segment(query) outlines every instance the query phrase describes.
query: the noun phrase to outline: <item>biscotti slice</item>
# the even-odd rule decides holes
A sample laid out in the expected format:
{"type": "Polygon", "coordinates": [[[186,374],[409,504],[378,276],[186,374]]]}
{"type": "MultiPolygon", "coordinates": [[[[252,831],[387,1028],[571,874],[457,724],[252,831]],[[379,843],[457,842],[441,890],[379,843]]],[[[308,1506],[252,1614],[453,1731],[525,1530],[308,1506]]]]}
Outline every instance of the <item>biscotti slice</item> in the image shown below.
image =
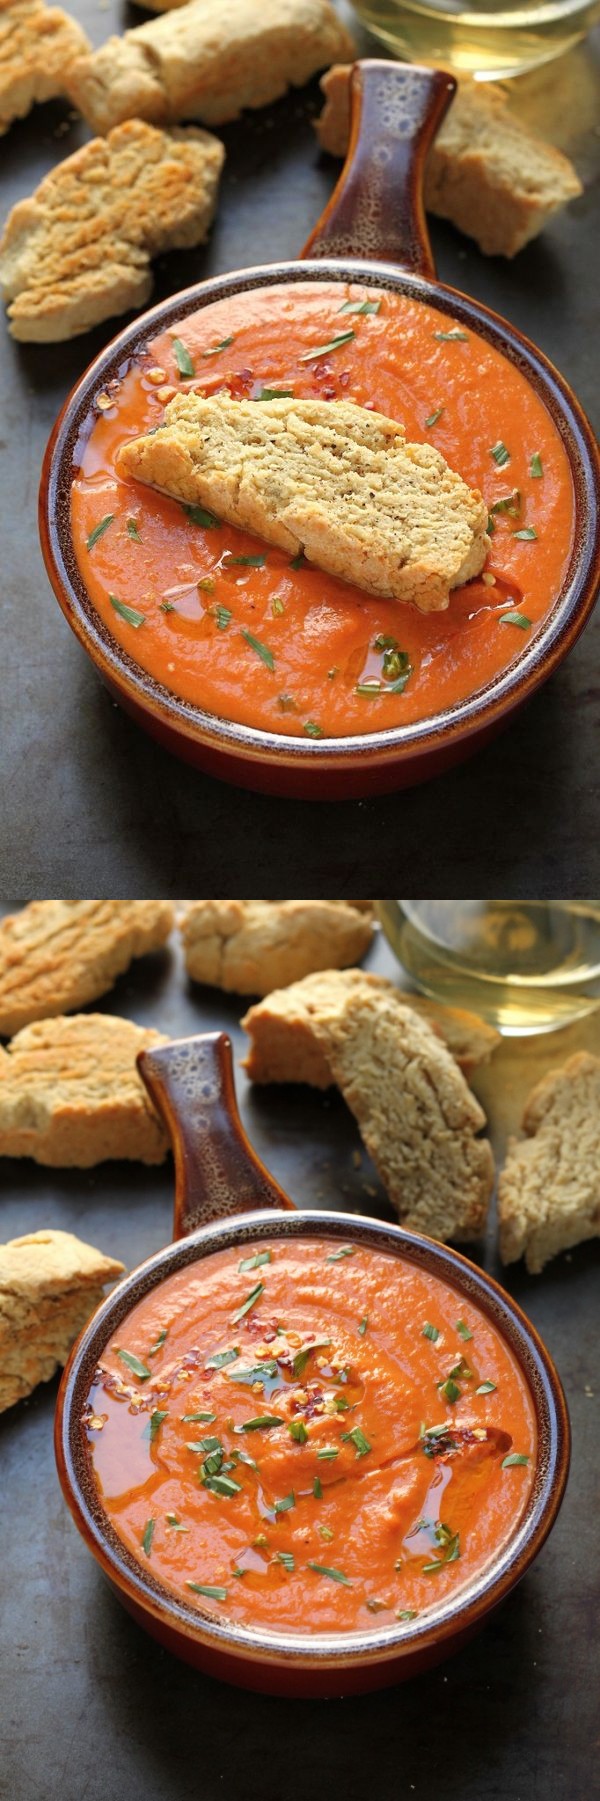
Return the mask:
{"type": "Polygon", "coordinates": [[[573,1056],[562,1067],[550,1072],[530,1093],[523,1112],[522,1129],[528,1135],[522,1140],[510,1139],[505,1166],[499,1178],[498,1203],[500,1254],[504,1265],[524,1256],[529,1273],[539,1273],[549,1259],[577,1243],[600,1235],[600,1059],[584,1051],[573,1056]]]}
{"type": "Polygon", "coordinates": [[[192,0],[162,18],[150,21],[119,37],[113,35],[102,47],[69,65],[67,80],[69,96],[94,130],[104,133],[124,119],[134,117],[162,124],[182,119],[198,119],[210,125],[236,118],[244,108],[258,108],[283,95],[290,86],[300,87],[335,58],[355,56],[353,40],[327,0],[239,0],[192,0]]]}
{"type": "Polygon", "coordinates": [[[450,589],[468,580],[482,569],[489,547],[486,506],[478,491],[470,489],[431,445],[406,443],[401,424],[350,402],[285,399],[264,402],[238,401],[220,393],[209,399],[190,391],[176,396],[165,409],[165,422],[154,433],[123,443],[116,457],[119,473],[146,483],[186,503],[201,503],[221,518],[262,538],[371,593],[411,602],[424,612],[448,607],[450,589]]]}
{"type": "Polygon", "coordinates": [[[133,119],[109,134],[87,144],[46,176],[32,197],[17,203],[9,215],[0,244],[0,285],[8,308],[11,334],[22,341],[56,341],[77,336],[108,317],[145,304],[152,290],[151,259],[166,250],[195,246],[205,239],[214,214],[224,149],[213,136],[194,128],[164,132],[133,119]]]}
{"type": "Polygon", "coordinates": [[[44,102],[64,94],[64,75],[68,64],[91,49],[88,38],[79,24],[60,8],[46,6],[43,0],[0,0],[0,135],[5,133],[14,120],[26,116],[36,102],[44,102]]]}
{"type": "Polygon", "coordinates": [[[32,902],[20,912],[0,919],[0,1034],[11,1035],[28,1022],[80,1008],[107,992],[133,959],[162,947],[174,924],[174,907],[167,901],[89,900],[51,900],[32,902]]]}
{"type": "Polygon", "coordinates": [[[357,963],[372,941],[373,927],[369,918],[344,901],[288,900],[271,902],[259,900],[205,900],[193,902],[186,910],[181,925],[187,971],[194,980],[246,995],[265,995],[273,988],[281,988],[314,970],[357,963]]]}
{"type": "Polygon", "coordinates": [[[163,1161],[168,1149],[167,1135],[136,1067],[137,1053],[167,1042],[162,1034],[109,1015],[85,1014],[36,1022],[20,1031],[0,1054],[0,1156],[29,1157],[45,1165],[89,1167],[108,1159],[129,1159],[151,1164],[163,1161]]]}
{"type": "MultiPolygon", "coordinates": [[[[475,83],[467,78],[460,80],[453,100],[428,155],[424,193],[426,210],[451,221],[458,229],[475,239],[483,253],[512,257],[541,230],[550,216],[568,201],[582,193],[582,185],[568,157],[538,137],[510,111],[504,90],[489,83],[475,83]]],[[[350,68],[337,66],[329,70],[320,82],[327,101],[316,127],[321,146],[335,156],[347,154],[350,120],[350,68]]]]}
{"type": "Polygon", "coordinates": [[[40,1381],[48,1381],[66,1361],[71,1345],[102,1300],[104,1285],[122,1274],[124,1265],[68,1233],[49,1229],[30,1233],[0,1246],[0,1412],[31,1393],[40,1381]]]}
{"type": "Polygon", "coordinates": [[[251,1039],[245,1065],[249,1078],[256,1083],[302,1082],[325,1090],[334,1080],[329,1059],[329,1037],[332,1018],[341,1015],[349,998],[364,994],[371,1003],[408,1008],[422,1016],[445,1044],[466,1074],[487,1059],[500,1041],[500,1034],[472,1013],[448,1007],[419,995],[404,993],[385,978],[357,969],[330,969],[307,977],[268,995],[249,1010],[241,1022],[251,1039]]]}

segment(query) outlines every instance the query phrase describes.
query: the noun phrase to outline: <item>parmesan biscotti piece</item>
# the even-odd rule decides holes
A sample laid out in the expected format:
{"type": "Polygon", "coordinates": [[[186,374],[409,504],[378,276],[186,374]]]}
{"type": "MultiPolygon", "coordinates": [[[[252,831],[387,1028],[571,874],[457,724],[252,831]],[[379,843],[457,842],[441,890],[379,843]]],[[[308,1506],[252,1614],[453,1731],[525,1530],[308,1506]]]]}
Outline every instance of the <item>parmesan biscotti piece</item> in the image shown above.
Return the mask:
{"type": "Polygon", "coordinates": [[[415,604],[422,612],[447,608],[450,589],[470,579],[481,570],[489,547],[486,506],[478,491],[470,489],[431,445],[407,443],[400,423],[348,402],[284,399],[264,402],[238,401],[220,393],[209,400],[191,391],[176,396],[165,409],[165,422],[153,433],[124,443],[116,456],[119,473],[148,484],[186,503],[200,503],[228,521],[297,556],[299,552],[320,568],[367,591],[415,604]]]}
{"type": "Polygon", "coordinates": [[[0,922],[0,1034],[11,1035],[28,1022],[80,1008],[109,990],[133,959],[157,949],[165,943],[174,923],[174,907],[167,901],[90,900],[53,900],[33,902],[17,914],[5,916],[0,922]]]}
{"type": "Polygon", "coordinates": [[[124,1265],[68,1233],[55,1230],[40,1230],[0,1245],[0,1412],[31,1393],[40,1381],[48,1381],[66,1361],[72,1344],[102,1299],[104,1285],[122,1274],[124,1265]]]}
{"type": "Polygon", "coordinates": [[[91,1167],[100,1161],[119,1158],[157,1164],[165,1158],[169,1141],[136,1067],[136,1054],[166,1042],[164,1035],[110,1015],[86,1014],[35,1022],[16,1035],[6,1049],[0,1047],[0,1155],[31,1158],[49,1166],[91,1167]]]}
{"type": "Polygon", "coordinates": [[[88,38],[78,23],[59,7],[47,7],[42,0],[0,0],[0,135],[6,132],[13,120],[26,116],[36,102],[44,102],[64,94],[64,76],[68,63],[91,50],[88,38]]]}
{"type": "MultiPolygon", "coordinates": [[[[569,200],[582,193],[582,185],[568,157],[538,137],[510,111],[504,91],[495,85],[462,79],[429,153],[426,169],[424,195],[426,210],[451,221],[458,229],[475,239],[483,253],[512,257],[541,230],[549,217],[569,200]]],[[[327,101],[316,127],[321,147],[336,156],[345,156],[349,139],[350,111],[350,69],[338,66],[329,70],[320,82],[327,101]]]]}
{"type": "Polygon", "coordinates": [[[186,910],[181,925],[187,971],[194,980],[246,995],[266,995],[273,987],[281,988],[314,970],[341,967],[360,961],[373,938],[372,920],[344,901],[296,900],[273,901],[251,900],[205,900],[192,903],[186,910]]]}
{"type": "Polygon", "coordinates": [[[550,1258],[580,1242],[600,1235],[600,1059],[584,1051],[573,1056],[564,1066],[549,1073],[530,1093],[523,1113],[522,1128],[527,1135],[523,1140],[509,1139],[507,1159],[499,1179],[498,1202],[500,1253],[504,1265],[524,1256],[529,1273],[539,1273],[550,1258]]]}
{"type": "Polygon", "coordinates": [[[104,133],[124,119],[135,117],[162,124],[181,119],[198,119],[209,125],[235,119],[243,109],[260,107],[283,95],[290,86],[300,87],[335,58],[355,56],[354,42],[327,0],[232,0],[192,0],[170,14],[109,39],[101,48],[76,60],[67,71],[67,93],[95,131],[104,133]]]}
{"type": "Polygon", "coordinates": [[[24,341],[56,341],[74,337],[114,314],[145,305],[153,288],[150,259],[168,250],[194,246],[205,239],[214,214],[224,150],[215,137],[194,128],[164,132],[132,119],[109,134],[84,146],[45,177],[33,196],[16,204],[9,215],[0,244],[0,284],[8,310],[12,336],[24,341]]]}
{"type": "Polygon", "coordinates": [[[302,1082],[325,1089],[334,1083],[328,1052],[331,1020],[342,1014],[348,1000],[364,994],[369,1005],[409,1008],[423,1019],[445,1044],[465,1074],[488,1059],[500,1041],[500,1034],[474,1014],[447,1006],[422,996],[398,990],[390,980],[356,968],[340,970],[334,968],[317,973],[271,993],[248,1010],[241,1022],[251,1039],[244,1065],[252,1082],[302,1082]]]}

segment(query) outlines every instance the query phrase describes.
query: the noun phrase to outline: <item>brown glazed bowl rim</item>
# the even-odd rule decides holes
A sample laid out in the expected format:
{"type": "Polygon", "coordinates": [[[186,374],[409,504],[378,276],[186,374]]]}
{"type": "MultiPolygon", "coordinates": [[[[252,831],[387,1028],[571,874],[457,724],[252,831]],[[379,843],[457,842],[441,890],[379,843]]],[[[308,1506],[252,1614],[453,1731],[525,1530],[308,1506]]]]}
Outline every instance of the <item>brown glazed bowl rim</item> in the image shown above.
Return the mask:
{"type": "Polygon", "coordinates": [[[92,1318],[72,1350],[60,1385],[55,1424],[55,1450],[63,1495],[86,1542],[109,1579],[131,1603],[185,1639],[251,1662],[302,1670],[325,1671],[390,1662],[430,1647],[451,1649],[452,1638],[475,1626],[515,1586],[540,1550],[556,1518],[566,1486],[570,1456],[570,1429],[566,1402],[555,1366],[530,1321],[497,1282],[452,1248],[385,1222],[334,1212],[262,1210],[206,1226],[155,1254],[119,1283],[92,1318]],[[81,1423],[97,1363],[110,1338],[138,1301],[168,1276],[215,1252],[257,1243],[274,1236],[293,1242],[296,1237],[354,1242],[411,1263],[440,1277],[486,1312],[515,1355],[529,1390],[537,1419],[538,1449],[534,1482],[523,1516],[497,1554],[452,1598],[438,1604],[413,1621],[362,1632],[314,1634],[264,1630],[203,1614],[171,1593],[121,1543],[103,1510],[91,1471],[81,1423]]]}
{"type": "Polygon", "coordinates": [[[90,365],[65,402],[47,445],[40,484],[39,517],[41,545],[48,576],[64,615],[104,679],[156,723],[169,728],[185,740],[253,762],[273,761],[299,769],[367,768],[457,744],[502,718],[529,697],[560,663],[585,624],[596,598],[600,565],[600,461],[591,427],[566,381],[531,341],[490,309],[442,283],[401,270],[386,262],[322,257],[311,260],[265,265],[208,279],[158,303],[121,331],[90,365]],[[70,531],[70,492],[79,445],[94,423],[93,396],[126,368],[156,334],[178,324],[200,307],[256,287],[328,280],[350,281],[400,292],[443,309],[484,338],[520,369],[547,408],[565,446],[575,490],[575,537],[568,569],[561,591],[537,634],[521,650],[515,662],[470,697],[420,721],[373,732],[310,740],[243,725],[207,712],[175,694],[143,670],[115,638],[95,610],[76,562],[70,531]]]}

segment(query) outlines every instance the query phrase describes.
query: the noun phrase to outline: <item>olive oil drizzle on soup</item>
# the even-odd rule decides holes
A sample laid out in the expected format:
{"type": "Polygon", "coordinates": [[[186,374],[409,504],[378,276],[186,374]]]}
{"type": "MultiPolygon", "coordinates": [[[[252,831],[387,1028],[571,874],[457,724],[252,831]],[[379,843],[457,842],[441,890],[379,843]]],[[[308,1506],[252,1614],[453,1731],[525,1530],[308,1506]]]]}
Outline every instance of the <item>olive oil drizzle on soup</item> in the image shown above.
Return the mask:
{"type": "Polygon", "coordinates": [[[291,1245],[275,1240],[241,1251],[216,1253],[166,1279],[132,1310],[102,1358],[82,1419],[94,1481],[116,1533],[136,1559],[182,1600],[251,1625],[301,1631],[364,1630],[411,1619],[457,1593],[505,1542],[524,1512],[535,1471],[536,1437],[532,1402],[511,1351],[486,1316],[448,1285],[408,1264],[362,1247],[318,1238],[291,1245]]]}
{"type": "Polygon", "coordinates": [[[215,303],[188,317],[176,331],[158,336],[145,356],[110,391],[96,397],[97,418],[85,445],[72,492],[72,523],[77,560],[92,600],[113,634],[141,666],[179,696],[214,714],[253,727],[306,737],[350,735],[425,719],[477,691],[522,653],[560,590],[572,546],[575,502],[566,454],[549,414],[522,374],[476,334],[434,308],[387,291],[325,282],[258,289],[215,303]],[[351,400],[402,421],[409,439],[433,444],[469,484],[482,490],[490,511],[491,552],[482,575],[452,593],[448,611],[423,616],[411,605],[375,598],[233,527],[116,475],[114,457],[122,441],[160,425],[168,398],[185,388],[260,400],[261,394],[351,400]]]}

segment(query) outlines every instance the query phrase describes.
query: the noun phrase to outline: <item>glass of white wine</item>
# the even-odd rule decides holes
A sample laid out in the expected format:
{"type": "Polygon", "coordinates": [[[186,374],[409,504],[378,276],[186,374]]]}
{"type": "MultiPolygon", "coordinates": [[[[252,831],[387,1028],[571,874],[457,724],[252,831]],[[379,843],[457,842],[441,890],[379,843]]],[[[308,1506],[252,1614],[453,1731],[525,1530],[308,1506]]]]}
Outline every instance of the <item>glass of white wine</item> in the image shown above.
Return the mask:
{"type": "Polygon", "coordinates": [[[377,901],[376,905],[381,924],[401,964],[425,992],[449,1004],[477,1011],[507,1036],[526,1035],[554,1030],[597,1010],[600,1046],[600,901],[591,900],[549,901],[473,900],[377,901]]]}
{"type": "Polygon", "coordinates": [[[600,0],[354,0],[355,8],[366,25],[396,54],[411,60],[436,63],[460,73],[473,74],[492,79],[510,76],[545,62],[565,52],[584,37],[600,14],[600,0]]]}

